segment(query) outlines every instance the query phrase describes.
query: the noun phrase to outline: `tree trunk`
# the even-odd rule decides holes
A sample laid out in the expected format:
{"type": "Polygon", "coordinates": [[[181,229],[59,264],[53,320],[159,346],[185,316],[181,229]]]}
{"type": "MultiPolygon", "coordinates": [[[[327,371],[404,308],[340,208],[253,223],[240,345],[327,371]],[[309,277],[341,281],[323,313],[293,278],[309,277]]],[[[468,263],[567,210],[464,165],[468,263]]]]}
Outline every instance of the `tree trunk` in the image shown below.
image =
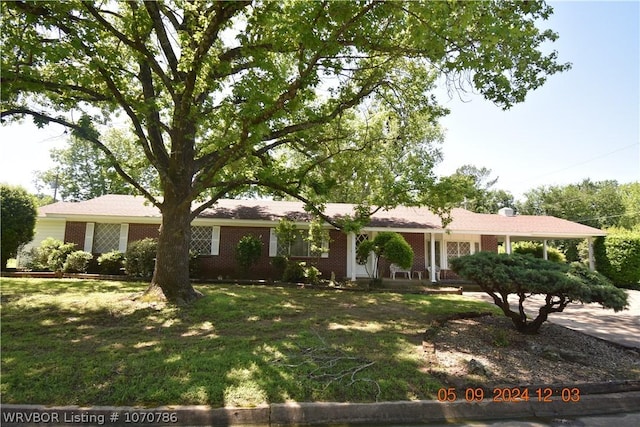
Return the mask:
{"type": "Polygon", "coordinates": [[[152,282],[147,292],[152,292],[159,287],[168,301],[179,304],[188,303],[197,299],[203,295],[192,287],[189,276],[189,252],[191,236],[190,203],[177,199],[166,194],[162,209],[162,223],[159,236],[155,268],[152,282]]]}

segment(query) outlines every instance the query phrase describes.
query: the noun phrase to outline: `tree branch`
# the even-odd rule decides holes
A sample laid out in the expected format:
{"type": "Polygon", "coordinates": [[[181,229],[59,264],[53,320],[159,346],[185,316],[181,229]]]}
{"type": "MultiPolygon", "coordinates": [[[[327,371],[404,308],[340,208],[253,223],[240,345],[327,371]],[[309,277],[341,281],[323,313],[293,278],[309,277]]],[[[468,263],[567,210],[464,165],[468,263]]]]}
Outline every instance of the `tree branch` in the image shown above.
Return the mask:
{"type": "Polygon", "coordinates": [[[118,30],[100,14],[100,11],[95,8],[90,2],[84,0],[83,4],[92,16],[94,16],[105,29],[123,43],[136,51],[141,53],[145,58],[147,63],[160,78],[163,82],[165,87],[172,97],[175,95],[172,83],[162,68],[158,63],[151,52],[146,47],[143,42],[136,41],[132,40],[118,30]]]}
{"type": "Polygon", "coordinates": [[[178,60],[174,52],[165,30],[160,11],[159,4],[154,1],[146,1],[144,4],[148,13],[151,18],[157,36],[161,47],[167,60],[173,74],[178,79],[179,77],[178,64],[178,60]]]}

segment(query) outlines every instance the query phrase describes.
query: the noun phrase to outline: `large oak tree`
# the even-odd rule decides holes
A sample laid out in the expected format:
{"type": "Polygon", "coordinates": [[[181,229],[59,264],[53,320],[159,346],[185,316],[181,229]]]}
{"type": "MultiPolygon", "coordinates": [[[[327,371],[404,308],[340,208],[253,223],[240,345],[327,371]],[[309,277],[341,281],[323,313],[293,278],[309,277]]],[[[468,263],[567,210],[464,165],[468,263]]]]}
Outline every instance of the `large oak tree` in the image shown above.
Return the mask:
{"type": "MultiPolygon", "coordinates": [[[[2,41],[2,118],[31,116],[38,124],[59,123],[102,149],[121,175],[160,210],[163,216],[153,281],[171,301],[190,301],[198,296],[188,279],[188,252],[191,220],[220,198],[259,188],[300,199],[317,211],[340,180],[340,165],[377,144],[394,144],[399,162],[423,141],[416,141],[415,123],[434,123],[443,112],[431,94],[435,77],[445,76],[452,89],[467,84],[504,109],[524,100],[526,93],[542,85],[548,75],[567,69],[544,44],[557,38],[551,30],[540,31],[535,24],[548,18],[552,9],[541,2],[347,2],[263,1],[223,2],[175,0],[153,2],[131,1],[4,2],[2,41]],[[113,122],[117,114],[131,124],[139,148],[159,175],[162,198],[158,198],[128,174],[102,141],[98,129],[113,122]],[[368,132],[369,117],[377,131],[368,132]]],[[[443,199],[437,180],[408,179],[405,184],[422,188],[397,187],[391,195],[415,195],[417,199],[404,201],[439,206],[443,199]]],[[[429,175],[431,161],[422,170],[429,175]]],[[[371,168],[360,175],[370,176],[371,168]]]]}

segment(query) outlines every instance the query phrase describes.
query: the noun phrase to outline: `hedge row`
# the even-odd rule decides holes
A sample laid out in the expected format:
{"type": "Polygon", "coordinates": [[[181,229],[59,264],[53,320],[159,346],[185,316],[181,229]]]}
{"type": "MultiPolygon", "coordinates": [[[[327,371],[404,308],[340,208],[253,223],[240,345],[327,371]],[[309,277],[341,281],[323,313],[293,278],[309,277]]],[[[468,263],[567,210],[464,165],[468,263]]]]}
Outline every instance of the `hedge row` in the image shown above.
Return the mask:
{"type": "Polygon", "coordinates": [[[594,252],[597,270],[606,276],[619,287],[631,288],[640,290],[640,231],[633,231],[618,229],[610,229],[607,236],[597,238],[594,243],[594,252]]]}

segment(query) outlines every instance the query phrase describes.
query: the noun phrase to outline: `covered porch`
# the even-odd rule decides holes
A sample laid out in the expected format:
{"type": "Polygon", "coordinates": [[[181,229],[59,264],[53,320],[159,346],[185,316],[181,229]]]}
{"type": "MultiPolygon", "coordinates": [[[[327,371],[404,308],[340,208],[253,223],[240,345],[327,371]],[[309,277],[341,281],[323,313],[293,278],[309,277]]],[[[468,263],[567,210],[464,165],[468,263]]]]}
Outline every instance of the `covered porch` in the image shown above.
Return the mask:
{"type": "MultiPolygon", "coordinates": [[[[543,259],[549,259],[549,241],[554,240],[577,239],[586,239],[588,243],[589,268],[595,271],[595,263],[593,245],[594,237],[606,235],[602,230],[591,229],[588,234],[574,233],[549,233],[543,234],[529,233],[475,234],[471,232],[459,233],[441,230],[392,230],[399,232],[411,246],[414,252],[414,264],[408,271],[395,274],[395,280],[420,281],[424,280],[433,283],[458,279],[456,275],[449,268],[449,261],[454,258],[472,254],[482,251],[498,252],[500,246],[504,246],[504,251],[510,255],[513,251],[513,243],[521,241],[541,242],[543,246],[543,259]]],[[[364,278],[373,278],[374,268],[372,255],[364,265],[357,262],[356,253],[358,245],[364,240],[375,237],[376,233],[383,230],[363,230],[360,234],[350,233],[347,237],[347,277],[353,281],[364,278]]],[[[383,265],[379,272],[380,278],[391,279],[391,275],[387,264],[383,265]]]]}

